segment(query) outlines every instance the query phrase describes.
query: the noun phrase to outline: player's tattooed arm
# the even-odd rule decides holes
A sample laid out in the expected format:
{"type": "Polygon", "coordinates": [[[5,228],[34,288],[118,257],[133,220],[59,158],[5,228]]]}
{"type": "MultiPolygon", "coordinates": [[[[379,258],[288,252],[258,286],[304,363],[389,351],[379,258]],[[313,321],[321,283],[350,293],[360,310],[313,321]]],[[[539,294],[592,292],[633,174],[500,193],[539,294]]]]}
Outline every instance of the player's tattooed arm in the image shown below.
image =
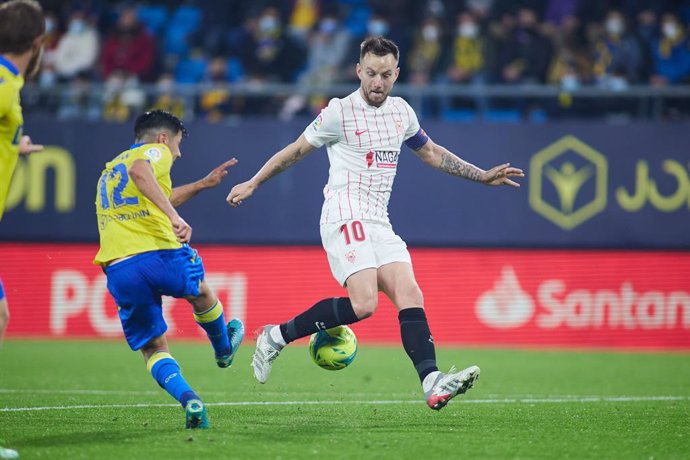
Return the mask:
{"type": "Polygon", "coordinates": [[[507,185],[518,187],[520,185],[509,178],[511,177],[524,177],[524,173],[521,169],[512,167],[508,163],[497,166],[486,171],[460,158],[442,146],[435,144],[430,138],[424,145],[414,152],[426,163],[433,167],[451,175],[461,177],[488,185],[507,185]]]}
{"type": "Polygon", "coordinates": [[[437,169],[452,175],[465,178],[473,181],[480,182],[482,181],[483,170],[461,159],[445,149],[444,150],[441,155],[441,161],[437,169]]]}

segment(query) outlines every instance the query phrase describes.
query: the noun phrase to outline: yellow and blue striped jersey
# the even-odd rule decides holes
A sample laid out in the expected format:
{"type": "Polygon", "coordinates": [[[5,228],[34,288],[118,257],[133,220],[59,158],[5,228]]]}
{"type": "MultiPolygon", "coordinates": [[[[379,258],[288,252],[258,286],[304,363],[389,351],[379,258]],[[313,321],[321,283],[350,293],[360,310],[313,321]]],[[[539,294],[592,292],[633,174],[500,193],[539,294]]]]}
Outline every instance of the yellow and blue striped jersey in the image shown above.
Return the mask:
{"type": "Polygon", "coordinates": [[[19,141],[22,135],[23,120],[22,109],[20,103],[20,91],[24,84],[24,78],[13,64],[2,56],[0,56],[0,219],[2,219],[9,190],[11,179],[18,160],[19,152],[19,141]]]}
{"type": "Polygon", "coordinates": [[[104,265],[113,260],[149,251],[180,248],[181,244],[177,241],[168,218],[160,209],[143,195],[128,176],[129,167],[138,159],[145,160],[151,165],[155,176],[166,197],[170,197],[172,190],[170,171],[173,161],[172,153],[165,144],[135,144],[106,164],[98,182],[96,197],[96,210],[100,240],[100,248],[93,263],[104,265]]]}

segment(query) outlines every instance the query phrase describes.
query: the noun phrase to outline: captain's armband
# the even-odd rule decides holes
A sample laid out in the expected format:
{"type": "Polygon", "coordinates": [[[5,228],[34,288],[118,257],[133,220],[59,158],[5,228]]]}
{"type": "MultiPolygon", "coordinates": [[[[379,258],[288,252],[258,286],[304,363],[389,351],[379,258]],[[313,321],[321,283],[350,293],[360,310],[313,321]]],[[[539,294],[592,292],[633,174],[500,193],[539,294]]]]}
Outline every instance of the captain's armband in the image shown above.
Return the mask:
{"type": "Polygon", "coordinates": [[[429,141],[429,137],[421,127],[417,132],[417,133],[405,141],[405,145],[411,149],[415,151],[419,150],[422,147],[429,141]]]}

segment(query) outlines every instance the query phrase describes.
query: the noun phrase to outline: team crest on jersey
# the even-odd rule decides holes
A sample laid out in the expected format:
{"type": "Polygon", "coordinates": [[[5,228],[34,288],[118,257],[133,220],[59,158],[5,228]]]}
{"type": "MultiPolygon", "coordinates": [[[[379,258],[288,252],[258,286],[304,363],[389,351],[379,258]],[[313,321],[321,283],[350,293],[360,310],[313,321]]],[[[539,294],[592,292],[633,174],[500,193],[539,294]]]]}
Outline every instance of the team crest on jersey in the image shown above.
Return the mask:
{"type": "Polygon", "coordinates": [[[347,252],[346,251],[345,256],[346,260],[352,264],[354,264],[356,260],[356,252],[355,250],[351,250],[347,252]]]}
{"type": "Polygon", "coordinates": [[[157,162],[161,159],[162,155],[162,153],[159,149],[154,147],[149,149],[144,152],[144,154],[152,160],[152,161],[157,162]]]}
{"type": "Polygon", "coordinates": [[[393,117],[396,128],[399,133],[404,131],[402,120],[395,119],[395,117],[393,117]]]}
{"type": "Polygon", "coordinates": [[[318,131],[322,125],[323,121],[323,117],[321,113],[320,113],[313,122],[312,125],[313,129],[316,131],[318,131]]]}
{"type": "Polygon", "coordinates": [[[377,168],[390,169],[395,169],[397,166],[399,156],[399,152],[395,151],[368,151],[365,157],[367,163],[367,167],[369,170],[374,163],[377,168]]]}

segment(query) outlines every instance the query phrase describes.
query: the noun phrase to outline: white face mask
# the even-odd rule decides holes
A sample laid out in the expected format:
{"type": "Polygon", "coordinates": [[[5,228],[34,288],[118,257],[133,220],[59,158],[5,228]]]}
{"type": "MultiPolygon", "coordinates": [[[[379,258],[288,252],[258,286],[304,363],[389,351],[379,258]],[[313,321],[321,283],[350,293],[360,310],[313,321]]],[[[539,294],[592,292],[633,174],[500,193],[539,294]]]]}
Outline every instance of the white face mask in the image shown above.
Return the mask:
{"type": "Polygon", "coordinates": [[[616,18],[607,20],[606,24],[606,28],[607,32],[611,35],[618,36],[622,34],[624,30],[624,23],[619,19],[616,18]]]}
{"type": "Polygon", "coordinates": [[[80,34],[86,29],[86,25],[84,20],[80,19],[75,19],[70,22],[69,26],[68,31],[71,34],[80,34]]]}
{"type": "Polygon", "coordinates": [[[51,33],[55,28],[55,21],[51,18],[47,18],[45,21],[45,27],[46,33],[51,33]]]}
{"type": "Polygon", "coordinates": [[[323,33],[327,34],[331,34],[335,32],[337,28],[337,23],[335,20],[331,19],[323,19],[320,25],[320,29],[323,33]]]}
{"type": "Polygon", "coordinates": [[[663,33],[665,37],[671,40],[675,39],[678,35],[679,31],[678,27],[675,23],[671,22],[667,22],[663,24],[662,29],[663,33]]]}
{"type": "Polygon", "coordinates": [[[259,19],[258,26],[259,30],[263,33],[270,34],[276,31],[279,25],[277,20],[273,16],[267,15],[259,19]]]}
{"type": "Polygon", "coordinates": [[[437,27],[430,25],[428,25],[423,27],[422,31],[422,35],[425,41],[436,41],[438,38],[438,31],[437,27]]]}
{"type": "Polygon", "coordinates": [[[458,35],[464,38],[475,38],[478,34],[478,26],[474,23],[462,23],[458,28],[458,35]]]}
{"type": "Polygon", "coordinates": [[[368,27],[368,31],[370,35],[374,36],[385,35],[388,31],[388,26],[386,22],[379,20],[374,20],[369,22],[368,27]]]}

